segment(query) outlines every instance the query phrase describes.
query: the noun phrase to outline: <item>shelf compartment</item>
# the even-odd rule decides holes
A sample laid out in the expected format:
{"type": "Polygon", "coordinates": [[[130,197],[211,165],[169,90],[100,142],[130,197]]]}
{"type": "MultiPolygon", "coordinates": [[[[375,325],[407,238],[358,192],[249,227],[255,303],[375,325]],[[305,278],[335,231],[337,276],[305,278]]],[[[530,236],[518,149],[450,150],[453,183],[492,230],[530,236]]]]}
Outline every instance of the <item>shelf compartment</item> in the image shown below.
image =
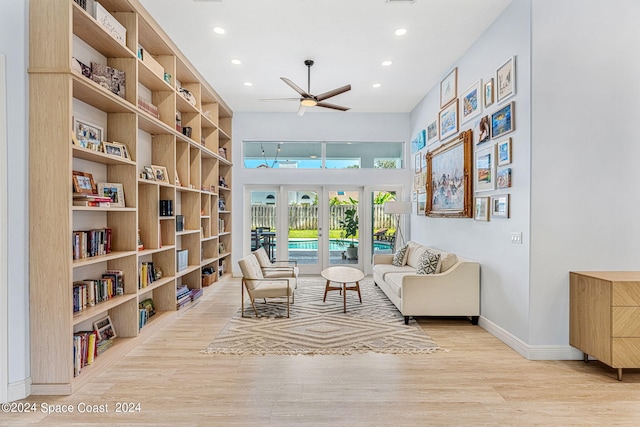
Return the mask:
{"type": "MultiPolygon", "coordinates": [[[[106,301],[99,303],[92,307],[89,307],[81,311],[74,313],[73,318],[73,326],[77,325],[111,309],[125,303],[130,300],[137,298],[137,294],[125,294],[116,296],[106,301]]],[[[126,284],[126,277],[125,282],[126,284]]]]}
{"type": "Polygon", "coordinates": [[[200,269],[200,265],[199,264],[197,265],[190,265],[185,269],[176,273],[176,278],[185,276],[186,275],[200,269]]]}
{"type": "Polygon", "coordinates": [[[137,252],[140,257],[157,253],[170,250],[175,249],[175,245],[165,245],[160,248],[152,249],[147,249],[140,251],[137,252]]]}
{"type": "Polygon", "coordinates": [[[110,113],[114,112],[121,113],[137,113],[138,107],[130,103],[123,98],[100,86],[91,80],[74,72],[71,74],[73,82],[73,97],[82,101],[100,110],[110,113]]]}
{"type": "Polygon", "coordinates": [[[138,294],[143,294],[152,291],[173,281],[177,278],[173,276],[168,276],[170,277],[164,277],[160,279],[155,281],[147,287],[141,288],[138,290],[138,294]]]}
{"type": "Polygon", "coordinates": [[[77,268],[95,264],[127,257],[128,256],[136,255],[138,253],[135,251],[114,251],[109,254],[76,260],[73,261],[73,268],[77,268]]]}
{"type": "Polygon", "coordinates": [[[88,44],[106,57],[123,58],[135,58],[136,56],[133,52],[113,38],[90,14],[77,5],[72,3],[73,7],[73,33],[88,44]]]}
{"type": "Polygon", "coordinates": [[[72,145],[72,156],[75,158],[86,160],[107,165],[129,165],[134,166],[137,164],[135,162],[129,159],[121,158],[113,156],[100,152],[88,149],[80,146],[72,145]]]}

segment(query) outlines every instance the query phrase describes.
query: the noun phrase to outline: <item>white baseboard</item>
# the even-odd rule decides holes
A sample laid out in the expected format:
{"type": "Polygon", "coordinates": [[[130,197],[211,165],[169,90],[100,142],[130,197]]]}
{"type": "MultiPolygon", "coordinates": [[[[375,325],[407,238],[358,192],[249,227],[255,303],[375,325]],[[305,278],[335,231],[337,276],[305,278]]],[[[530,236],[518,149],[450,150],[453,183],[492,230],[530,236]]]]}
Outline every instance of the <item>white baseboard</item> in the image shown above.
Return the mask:
{"type": "Polygon", "coordinates": [[[569,345],[549,345],[533,346],[529,345],[494,323],[481,316],[478,324],[483,328],[527,359],[530,360],[582,360],[583,356],[582,352],[569,345]]]}
{"type": "Polygon", "coordinates": [[[7,393],[8,397],[7,401],[11,402],[27,398],[31,393],[31,379],[30,377],[26,379],[18,382],[8,384],[8,388],[7,393]]]}

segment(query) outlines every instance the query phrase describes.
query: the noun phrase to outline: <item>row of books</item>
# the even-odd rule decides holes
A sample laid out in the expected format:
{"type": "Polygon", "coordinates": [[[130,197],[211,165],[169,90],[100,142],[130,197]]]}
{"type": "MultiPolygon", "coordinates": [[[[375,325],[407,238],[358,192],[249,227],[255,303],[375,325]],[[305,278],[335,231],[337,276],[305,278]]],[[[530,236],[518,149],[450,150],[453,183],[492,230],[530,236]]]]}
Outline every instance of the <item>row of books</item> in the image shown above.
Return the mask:
{"type": "Polygon", "coordinates": [[[156,270],[154,266],[153,262],[142,262],[139,266],[139,272],[138,279],[139,277],[138,285],[138,289],[142,289],[145,288],[158,279],[156,270]]]}
{"type": "Polygon", "coordinates": [[[138,98],[138,107],[150,114],[154,117],[160,119],[160,116],[159,111],[157,106],[155,105],[150,101],[140,96],[138,98]]]}
{"type": "Polygon", "coordinates": [[[143,329],[142,328],[156,312],[154,304],[152,299],[150,298],[144,300],[139,303],[139,329],[143,329]]]}
{"type": "Polygon", "coordinates": [[[96,279],[77,281],[73,283],[73,312],[77,313],[95,305],[110,299],[117,295],[124,295],[124,276],[122,270],[106,270],[101,279],[96,279]]]}
{"type": "Polygon", "coordinates": [[[107,227],[107,228],[82,231],[73,231],[72,238],[72,252],[73,260],[77,260],[96,256],[105,255],[111,252],[111,245],[112,229],[107,227]]]}
{"type": "Polygon", "coordinates": [[[73,198],[73,205],[76,206],[102,207],[111,207],[112,198],[101,196],[94,194],[74,193],[73,198]]]}
{"type": "Polygon", "coordinates": [[[108,339],[98,340],[97,333],[96,331],[83,331],[81,332],[74,333],[73,340],[73,360],[74,378],[81,374],[82,368],[92,364],[98,356],[108,349],[112,347],[113,343],[113,339],[108,339]]]}

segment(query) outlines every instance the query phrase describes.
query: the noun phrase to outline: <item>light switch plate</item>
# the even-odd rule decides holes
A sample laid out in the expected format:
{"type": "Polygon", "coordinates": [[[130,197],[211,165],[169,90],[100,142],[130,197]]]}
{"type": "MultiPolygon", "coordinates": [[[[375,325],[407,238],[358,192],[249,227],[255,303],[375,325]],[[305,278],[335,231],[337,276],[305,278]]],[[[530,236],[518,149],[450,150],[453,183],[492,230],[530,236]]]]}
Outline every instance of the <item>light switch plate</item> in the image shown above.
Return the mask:
{"type": "Polygon", "coordinates": [[[522,244],[522,232],[511,232],[511,242],[515,244],[522,244]]]}

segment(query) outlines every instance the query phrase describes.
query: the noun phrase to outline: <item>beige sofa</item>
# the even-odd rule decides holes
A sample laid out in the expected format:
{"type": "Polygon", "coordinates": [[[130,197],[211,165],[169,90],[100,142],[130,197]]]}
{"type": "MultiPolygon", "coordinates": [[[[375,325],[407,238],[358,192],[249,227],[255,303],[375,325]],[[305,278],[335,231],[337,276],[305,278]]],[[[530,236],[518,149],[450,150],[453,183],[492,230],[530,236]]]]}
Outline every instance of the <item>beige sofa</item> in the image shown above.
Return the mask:
{"type": "Polygon", "coordinates": [[[383,254],[374,255],[373,277],[375,282],[395,305],[402,314],[407,325],[410,316],[469,316],[473,324],[477,324],[480,311],[480,286],[479,263],[458,257],[453,253],[449,253],[432,248],[428,248],[433,252],[440,253],[440,258],[434,274],[417,274],[416,269],[423,253],[427,247],[410,240],[403,265],[397,266],[392,265],[393,255],[383,254]]]}

